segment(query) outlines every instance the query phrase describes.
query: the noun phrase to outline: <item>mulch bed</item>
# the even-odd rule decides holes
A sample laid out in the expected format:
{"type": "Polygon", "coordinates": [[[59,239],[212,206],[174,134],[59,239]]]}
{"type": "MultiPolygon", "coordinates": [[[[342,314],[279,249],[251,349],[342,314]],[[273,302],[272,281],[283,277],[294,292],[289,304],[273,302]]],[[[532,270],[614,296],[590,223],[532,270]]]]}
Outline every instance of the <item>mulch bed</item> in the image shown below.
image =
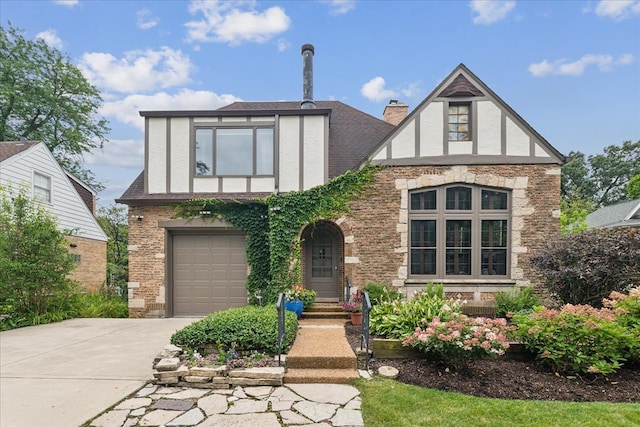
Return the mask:
{"type": "MultiPolygon", "coordinates": [[[[640,402],[640,366],[625,367],[614,374],[604,376],[562,375],[555,373],[548,368],[535,361],[521,361],[502,359],[483,359],[470,362],[468,368],[460,372],[452,372],[437,362],[423,359],[372,359],[368,367],[375,373],[380,366],[392,366],[399,370],[398,381],[408,384],[451,392],[456,392],[474,396],[506,399],[587,402],[601,401],[606,402],[640,402]]],[[[354,350],[360,346],[360,326],[345,325],[347,339],[354,350]]]]}

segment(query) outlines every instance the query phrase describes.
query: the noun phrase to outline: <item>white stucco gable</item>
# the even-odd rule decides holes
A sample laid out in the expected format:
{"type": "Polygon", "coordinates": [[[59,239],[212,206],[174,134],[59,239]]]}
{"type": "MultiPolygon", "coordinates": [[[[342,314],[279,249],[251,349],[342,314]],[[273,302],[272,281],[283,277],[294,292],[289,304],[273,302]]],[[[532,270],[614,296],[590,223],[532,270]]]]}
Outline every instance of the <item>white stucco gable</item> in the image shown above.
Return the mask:
{"type": "Polygon", "coordinates": [[[59,165],[45,144],[38,143],[12,156],[0,161],[0,186],[9,187],[17,190],[20,185],[26,185],[29,191],[33,192],[34,175],[38,174],[49,178],[51,199],[49,203],[43,202],[47,209],[57,217],[60,230],[72,230],[74,235],[85,238],[101,241],[107,241],[107,237],[95,218],[81,198],[73,186],[64,170],[59,165]]]}
{"type": "Polygon", "coordinates": [[[522,164],[543,163],[560,164],[564,163],[564,156],[554,148],[489,88],[461,63],[423,102],[402,121],[390,135],[386,137],[368,157],[372,163],[385,165],[452,164],[470,165],[475,164],[522,164]],[[457,106],[465,106],[465,124],[468,124],[468,138],[451,137],[452,125],[455,129],[456,119],[450,116],[451,109],[457,106]]]}

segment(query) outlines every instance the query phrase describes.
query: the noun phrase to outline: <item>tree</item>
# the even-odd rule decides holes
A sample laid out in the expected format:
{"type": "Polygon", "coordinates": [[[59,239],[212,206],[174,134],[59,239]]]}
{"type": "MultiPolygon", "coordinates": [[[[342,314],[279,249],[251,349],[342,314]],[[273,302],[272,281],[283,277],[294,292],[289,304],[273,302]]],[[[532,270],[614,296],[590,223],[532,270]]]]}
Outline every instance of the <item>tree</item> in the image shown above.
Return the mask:
{"type": "Polygon", "coordinates": [[[636,142],[626,141],[621,146],[611,145],[605,148],[603,154],[591,155],[586,158],[582,152],[572,152],[568,155],[573,159],[562,168],[562,184],[561,188],[563,200],[570,201],[578,199],[593,203],[594,209],[627,200],[627,184],[634,176],[640,174],[640,140],[636,142]]]}
{"type": "Polygon", "coordinates": [[[71,63],[69,58],[58,50],[49,46],[42,40],[33,41],[25,39],[21,31],[12,27],[10,23],[8,28],[0,27],[0,141],[27,139],[41,141],[46,144],[62,167],[98,189],[102,186],[95,181],[94,174],[82,165],[82,155],[103,146],[109,129],[105,118],[97,118],[97,113],[102,104],[102,99],[97,88],[90,84],[78,68],[71,63]]]}
{"type": "Polygon", "coordinates": [[[125,207],[120,207],[112,205],[107,208],[99,208],[97,219],[108,237],[107,248],[107,285],[109,289],[117,290],[122,295],[126,295],[128,276],[128,252],[127,248],[128,240],[128,226],[127,211],[125,207]]]}
{"type": "Polygon", "coordinates": [[[69,255],[68,248],[69,244],[64,233],[58,229],[55,218],[38,203],[29,197],[27,188],[22,186],[16,195],[0,188],[0,306],[11,306],[14,313],[22,314],[41,315],[51,311],[69,311],[76,289],[76,283],[68,278],[69,273],[75,268],[75,263],[69,255]]]}
{"type": "Polygon", "coordinates": [[[637,174],[628,182],[627,187],[627,195],[630,200],[640,199],[640,174],[637,174]]]}

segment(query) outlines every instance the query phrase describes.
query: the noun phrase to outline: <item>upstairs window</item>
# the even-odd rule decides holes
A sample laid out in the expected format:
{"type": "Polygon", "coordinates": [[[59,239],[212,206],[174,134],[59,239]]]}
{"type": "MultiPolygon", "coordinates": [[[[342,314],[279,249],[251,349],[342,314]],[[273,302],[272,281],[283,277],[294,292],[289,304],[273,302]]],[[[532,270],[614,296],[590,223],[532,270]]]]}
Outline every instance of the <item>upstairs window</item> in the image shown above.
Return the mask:
{"type": "Polygon", "coordinates": [[[267,176],[274,175],[274,133],[272,128],[197,128],[195,132],[196,145],[195,164],[195,176],[267,176]]]}
{"type": "Polygon", "coordinates": [[[33,182],[33,191],[34,199],[47,203],[51,203],[51,179],[50,177],[34,171],[33,182]]]}
{"type": "Polygon", "coordinates": [[[471,141],[470,126],[470,103],[465,104],[450,104],[448,112],[448,137],[449,141],[471,141]]]}
{"type": "Polygon", "coordinates": [[[452,185],[424,190],[416,190],[410,194],[409,227],[409,277],[431,279],[481,279],[490,276],[509,277],[509,252],[510,192],[465,185],[452,185]]]}

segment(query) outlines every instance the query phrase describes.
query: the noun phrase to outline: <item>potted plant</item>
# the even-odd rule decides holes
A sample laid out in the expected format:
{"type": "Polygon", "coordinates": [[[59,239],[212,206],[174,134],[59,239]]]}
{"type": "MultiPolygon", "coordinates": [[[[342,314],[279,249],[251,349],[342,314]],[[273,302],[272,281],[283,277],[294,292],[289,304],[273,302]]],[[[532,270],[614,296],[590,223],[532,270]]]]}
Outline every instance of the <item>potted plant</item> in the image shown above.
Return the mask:
{"type": "Polygon", "coordinates": [[[314,290],[303,288],[300,292],[300,297],[303,302],[303,306],[305,310],[311,308],[317,296],[317,292],[314,290]]]}
{"type": "Polygon", "coordinates": [[[350,314],[351,322],[353,325],[357,325],[362,324],[362,307],[363,299],[361,291],[357,290],[350,300],[344,303],[342,309],[350,314]]]}
{"type": "Polygon", "coordinates": [[[285,309],[295,312],[298,318],[300,318],[304,307],[304,303],[302,297],[302,293],[305,289],[300,285],[294,285],[285,291],[285,295],[286,299],[285,304],[285,309]]]}

